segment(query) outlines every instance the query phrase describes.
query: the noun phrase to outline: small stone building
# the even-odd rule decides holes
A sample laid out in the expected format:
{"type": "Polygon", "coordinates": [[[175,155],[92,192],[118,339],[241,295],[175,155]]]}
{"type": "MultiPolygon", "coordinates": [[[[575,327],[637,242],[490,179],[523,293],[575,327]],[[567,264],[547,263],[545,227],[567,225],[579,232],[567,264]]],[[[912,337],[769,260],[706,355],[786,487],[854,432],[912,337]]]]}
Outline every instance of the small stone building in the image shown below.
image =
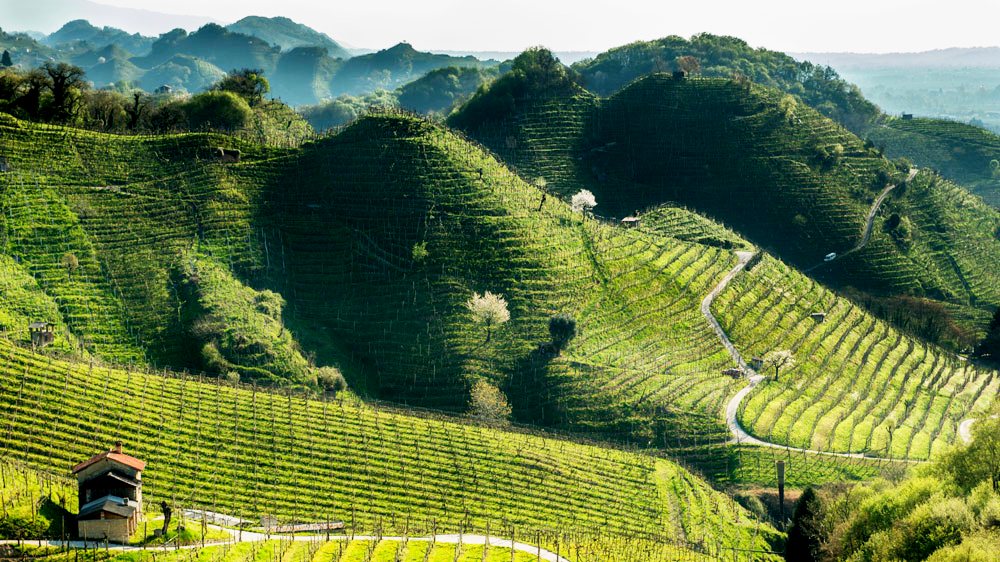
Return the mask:
{"type": "Polygon", "coordinates": [[[42,348],[54,342],[54,324],[47,322],[33,322],[28,325],[32,346],[36,348],[42,348]]]}
{"type": "Polygon", "coordinates": [[[621,222],[622,226],[626,228],[634,228],[639,226],[642,220],[637,216],[629,216],[622,219],[621,222]]]}
{"type": "Polygon", "coordinates": [[[145,467],[145,462],[122,452],[122,443],[118,442],[113,449],[97,455],[73,467],[72,472],[77,477],[79,494],[78,532],[81,539],[127,543],[130,537],[135,533],[142,518],[142,488],[141,473],[145,467]]]}

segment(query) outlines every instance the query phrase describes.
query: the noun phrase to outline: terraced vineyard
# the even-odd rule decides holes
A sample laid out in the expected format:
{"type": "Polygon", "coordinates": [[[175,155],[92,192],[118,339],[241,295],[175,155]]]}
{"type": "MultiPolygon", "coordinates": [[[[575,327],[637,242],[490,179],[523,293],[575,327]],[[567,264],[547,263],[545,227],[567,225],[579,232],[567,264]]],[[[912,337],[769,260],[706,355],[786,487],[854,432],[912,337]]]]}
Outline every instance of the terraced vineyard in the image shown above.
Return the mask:
{"type": "Polygon", "coordinates": [[[744,401],[738,418],[753,435],[771,442],[822,451],[859,452],[890,458],[926,459],[955,441],[958,422],[990,404],[1000,387],[999,373],[980,369],[953,356],[904,335],[776,259],[765,257],[760,264],[736,279],[717,299],[712,309],[738,348],[747,356],[762,356],[771,350],[788,349],[796,355],[798,366],[763,384],[744,401]],[[812,317],[813,313],[826,314],[820,322],[812,317]]]}
{"type": "MultiPolygon", "coordinates": [[[[232,146],[237,141],[218,135],[183,135],[156,137],[123,137],[24,123],[0,115],[0,148],[13,170],[0,176],[4,253],[10,254],[58,306],[62,328],[68,327],[84,346],[99,357],[121,362],[151,360],[185,367],[189,352],[177,348],[183,341],[176,319],[176,287],[172,285],[171,270],[181,250],[194,244],[228,261],[234,267],[250,271],[254,252],[248,250],[247,186],[235,192],[226,170],[210,160],[211,146],[232,146]],[[76,257],[79,265],[70,271],[62,260],[68,253],[76,257]]],[[[249,160],[264,155],[251,145],[239,143],[249,160]]]]}
{"type": "Polygon", "coordinates": [[[991,165],[991,160],[1000,159],[1000,137],[982,128],[958,122],[925,118],[905,119],[891,118],[866,132],[866,136],[875,143],[884,147],[886,154],[894,158],[905,157],[912,159],[917,166],[932,168],[939,171],[943,176],[968,188],[993,207],[1000,207],[1000,179],[991,165]]]}
{"type": "MultiPolygon", "coordinates": [[[[724,351],[697,313],[697,302],[732,263],[732,255],[719,248],[677,239],[682,233],[626,231],[578,215],[556,199],[542,204],[542,194],[478,148],[446,130],[406,116],[384,115],[366,118],[340,134],[294,151],[266,150],[243,144],[243,162],[223,166],[204,156],[214,144],[233,147],[233,140],[205,135],[142,138],[112,137],[5,121],[3,151],[15,170],[5,175],[4,224],[8,252],[22,261],[8,265],[12,275],[33,276],[62,314],[53,318],[98,357],[127,363],[146,356],[156,364],[203,370],[219,363],[249,380],[310,384],[295,342],[320,365],[339,364],[356,390],[400,403],[464,411],[473,379],[490,379],[507,391],[519,420],[642,443],[677,444],[725,440],[725,430],[715,414],[735,384],[719,372],[728,364],[724,351]],[[504,293],[514,320],[487,343],[465,312],[464,302],[474,290],[504,293]],[[559,311],[575,315],[583,332],[561,356],[543,352],[549,316],[559,311]],[[277,324],[251,306],[268,288],[288,302],[277,324]],[[229,270],[196,282],[192,260],[229,270]],[[57,245],[36,230],[57,218],[51,228],[68,240],[57,245]],[[70,272],[60,261],[68,252],[80,257],[80,268],[70,272]],[[429,257],[417,263],[411,249],[424,243],[429,257]],[[215,346],[224,359],[208,363],[207,344],[215,346]],[[220,335],[201,337],[207,325],[220,335]],[[78,299],[91,315],[76,313],[78,299]]],[[[51,306],[31,313],[53,317],[51,306]]],[[[25,306],[18,300],[6,305],[11,311],[25,306]]]]}
{"type": "MultiPolygon", "coordinates": [[[[845,253],[857,243],[870,205],[885,186],[906,177],[896,167],[845,129],[775,90],[719,79],[674,79],[665,75],[652,75],[636,81],[608,99],[596,99],[579,94],[525,101],[500,121],[469,125],[459,116],[451,121],[464,124],[466,132],[492,149],[527,177],[550,175],[549,189],[567,197],[584,186],[596,193],[599,213],[619,217],[666,202],[687,206],[725,223],[746,239],[802,269],[814,267],[829,252],[845,253]],[[544,150],[520,149],[540,145],[544,150]]],[[[876,295],[918,295],[943,303],[955,321],[973,337],[983,332],[987,317],[1000,302],[995,282],[1000,255],[1000,214],[941,179],[923,173],[912,185],[900,189],[883,205],[873,241],[865,250],[812,273],[833,287],[851,287],[876,295]],[[974,263],[963,254],[970,251],[982,257],[974,263]]]]}
{"type": "Polygon", "coordinates": [[[6,407],[0,417],[2,454],[48,470],[63,470],[117,439],[125,439],[130,451],[150,463],[143,475],[148,502],[162,501],[250,518],[270,513],[285,521],[343,520],[353,529],[409,530],[410,534],[444,531],[499,529],[512,525],[525,531],[560,529],[607,537],[648,537],[650,541],[763,549],[766,530],[727,498],[672,462],[647,456],[428,417],[421,418],[344,401],[324,401],[209,382],[56,361],[4,343],[0,345],[0,387],[6,407]]]}

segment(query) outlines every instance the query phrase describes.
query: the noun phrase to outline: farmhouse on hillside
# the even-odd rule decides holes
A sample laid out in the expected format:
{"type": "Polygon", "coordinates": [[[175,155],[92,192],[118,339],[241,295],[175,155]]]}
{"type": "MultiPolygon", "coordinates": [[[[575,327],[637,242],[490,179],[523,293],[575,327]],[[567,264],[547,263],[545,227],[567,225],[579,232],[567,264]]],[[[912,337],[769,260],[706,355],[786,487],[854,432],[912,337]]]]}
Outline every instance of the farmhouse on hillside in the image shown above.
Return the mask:
{"type": "Polygon", "coordinates": [[[47,322],[33,322],[28,325],[32,346],[38,349],[42,348],[54,342],[54,324],[47,322]]]}
{"type": "Polygon", "coordinates": [[[105,540],[125,544],[135,532],[142,517],[142,490],[141,473],[145,467],[145,462],[122,452],[122,442],[117,442],[113,449],[99,454],[73,467],[72,472],[77,477],[80,509],[77,517],[79,538],[91,540],[105,540]]]}

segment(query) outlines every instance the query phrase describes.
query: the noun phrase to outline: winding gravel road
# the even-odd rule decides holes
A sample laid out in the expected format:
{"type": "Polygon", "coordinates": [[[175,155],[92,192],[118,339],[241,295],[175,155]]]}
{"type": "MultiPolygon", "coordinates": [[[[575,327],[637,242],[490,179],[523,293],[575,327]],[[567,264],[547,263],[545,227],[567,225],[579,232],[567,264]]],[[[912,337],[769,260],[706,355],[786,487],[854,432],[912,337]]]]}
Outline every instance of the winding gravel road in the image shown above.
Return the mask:
{"type": "MultiPolygon", "coordinates": [[[[755,254],[754,252],[737,251],[738,262],[701,302],[701,311],[729,353],[737,367],[744,370],[747,374],[748,383],[731,398],[726,405],[725,412],[726,422],[732,436],[731,443],[747,444],[811,454],[847,458],[879,460],[893,460],[916,463],[925,461],[898,459],[890,459],[858,453],[845,453],[814,450],[767,442],[751,435],[739,424],[738,415],[740,406],[745,397],[766,377],[748,368],[743,358],[710,310],[714,300],[745,267],[755,254]]],[[[865,228],[861,239],[855,247],[836,258],[838,259],[863,249],[871,239],[874,220],[881,206],[898,183],[886,187],[874,202],[867,216],[865,228]]],[[[958,431],[959,436],[965,443],[971,439],[972,418],[961,421],[958,431]]],[[[911,181],[919,170],[912,168],[906,180],[911,181]]],[[[832,260],[810,268],[807,272],[832,262],[832,260]]]]}
{"type": "Polygon", "coordinates": [[[755,252],[737,251],[738,262],[701,302],[701,311],[732,358],[736,366],[748,373],[748,384],[735,394],[727,404],[725,410],[726,422],[732,436],[731,443],[748,444],[814,454],[850,458],[874,458],[858,453],[837,453],[792,447],[764,441],[751,435],[744,430],[738,420],[739,407],[742,401],[765,377],[749,368],[743,358],[711,311],[712,302],[746,266],[756,253],[755,252]]]}
{"type": "MultiPolygon", "coordinates": [[[[824,261],[803,271],[803,273],[808,273],[823,266],[828,265],[847,256],[857,252],[865,248],[870,241],[873,229],[874,221],[881,206],[898,184],[887,185],[873,203],[867,216],[864,230],[859,243],[849,250],[841,254],[839,254],[833,259],[829,261],[824,261]]],[[[917,168],[911,168],[906,180],[908,182],[913,180],[919,171],[917,168]]]]}

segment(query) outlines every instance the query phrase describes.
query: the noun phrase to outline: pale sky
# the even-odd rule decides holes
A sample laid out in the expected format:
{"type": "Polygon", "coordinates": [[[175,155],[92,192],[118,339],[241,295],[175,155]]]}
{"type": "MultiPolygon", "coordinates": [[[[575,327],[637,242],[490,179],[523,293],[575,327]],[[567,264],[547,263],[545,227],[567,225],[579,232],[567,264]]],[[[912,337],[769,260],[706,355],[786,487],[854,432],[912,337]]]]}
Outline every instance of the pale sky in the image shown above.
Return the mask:
{"type": "Polygon", "coordinates": [[[492,0],[318,0],[95,0],[104,4],[207,17],[227,24],[246,15],[285,16],[329,34],[332,38],[355,47],[384,48],[405,39],[421,50],[478,50],[518,51],[533,45],[544,45],[554,50],[599,51],[637,40],[647,40],[674,34],[686,37],[704,31],[741,37],[752,45],[788,52],[820,51],[889,52],[916,51],[950,47],[994,46],[1000,44],[1000,3],[996,0],[688,0],[492,0]]]}

